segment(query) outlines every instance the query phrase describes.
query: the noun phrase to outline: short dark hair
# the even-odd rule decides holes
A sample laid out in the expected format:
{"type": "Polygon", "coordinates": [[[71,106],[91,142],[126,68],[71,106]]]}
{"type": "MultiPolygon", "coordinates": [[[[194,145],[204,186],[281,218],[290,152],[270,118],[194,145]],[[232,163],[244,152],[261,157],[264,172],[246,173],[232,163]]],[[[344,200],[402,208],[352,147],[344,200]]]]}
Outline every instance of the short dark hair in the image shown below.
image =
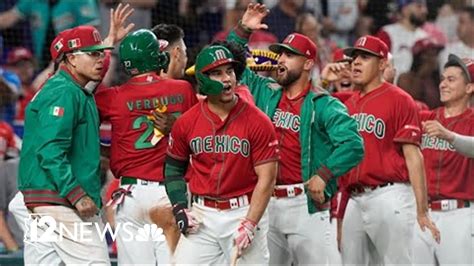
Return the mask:
{"type": "Polygon", "coordinates": [[[151,29],[158,39],[160,39],[168,41],[170,45],[172,45],[178,41],[184,38],[184,33],[183,29],[178,26],[174,24],[167,24],[163,23],[155,26],[151,29]]]}
{"type": "Polygon", "coordinates": [[[461,70],[462,75],[466,84],[469,83],[469,77],[466,75],[468,75],[458,63],[451,61],[449,61],[445,63],[444,68],[445,69],[449,67],[455,67],[461,70]]]}
{"type": "Polygon", "coordinates": [[[245,69],[246,65],[246,60],[247,56],[246,55],[246,51],[243,47],[232,42],[222,41],[216,41],[212,43],[211,42],[211,46],[216,45],[220,45],[226,47],[231,52],[233,56],[235,61],[239,62],[240,64],[234,67],[234,73],[235,71],[237,81],[240,81],[240,79],[245,69]]]}
{"type": "Polygon", "coordinates": [[[469,14],[471,21],[474,21],[474,6],[466,6],[460,10],[462,11],[460,12],[464,12],[469,14]]]}

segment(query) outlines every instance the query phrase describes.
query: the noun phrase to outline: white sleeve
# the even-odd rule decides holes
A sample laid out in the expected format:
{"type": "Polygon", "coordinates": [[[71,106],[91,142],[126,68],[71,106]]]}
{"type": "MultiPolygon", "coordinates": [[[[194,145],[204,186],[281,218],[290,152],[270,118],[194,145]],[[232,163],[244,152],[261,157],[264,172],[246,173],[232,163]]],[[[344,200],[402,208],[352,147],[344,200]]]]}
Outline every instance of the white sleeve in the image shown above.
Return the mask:
{"type": "Polygon", "coordinates": [[[465,156],[470,158],[474,158],[474,136],[469,136],[461,135],[454,133],[454,139],[452,143],[453,146],[456,151],[465,156]]]}

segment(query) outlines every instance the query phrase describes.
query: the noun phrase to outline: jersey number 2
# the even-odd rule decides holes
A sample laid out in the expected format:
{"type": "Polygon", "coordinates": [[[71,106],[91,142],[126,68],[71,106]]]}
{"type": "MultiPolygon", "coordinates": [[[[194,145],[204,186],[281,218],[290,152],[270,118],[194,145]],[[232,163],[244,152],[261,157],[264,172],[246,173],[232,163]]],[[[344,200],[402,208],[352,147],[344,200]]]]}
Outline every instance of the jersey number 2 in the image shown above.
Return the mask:
{"type": "Polygon", "coordinates": [[[149,139],[150,139],[153,133],[153,126],[152,122],[148,120],[147,116],[140,116],[135,119],[133,123],[133,128],[134,130],[138,130],[141,128],[142,124],[146,124],[146,129],[135,142],[135,149],[139,150],[142,149],[146,149],[154,147],[154,146],[149,139]]]}

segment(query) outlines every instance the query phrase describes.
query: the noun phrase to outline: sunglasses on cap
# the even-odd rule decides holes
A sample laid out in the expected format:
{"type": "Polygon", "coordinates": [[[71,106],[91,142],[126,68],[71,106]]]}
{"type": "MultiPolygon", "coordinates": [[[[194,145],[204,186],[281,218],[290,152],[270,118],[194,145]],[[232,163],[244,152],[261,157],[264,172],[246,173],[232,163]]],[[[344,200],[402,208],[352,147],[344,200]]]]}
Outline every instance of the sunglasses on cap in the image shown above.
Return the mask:
{"type": "Polygon", "coordinates": [[[70,54],[75,55],[84,55],[84,54],[96,59],[100,58],[104,58],[105,56],[105,52],[103,51],[82,51],[78,50],[80,51],[76,51],[70,54]]]}

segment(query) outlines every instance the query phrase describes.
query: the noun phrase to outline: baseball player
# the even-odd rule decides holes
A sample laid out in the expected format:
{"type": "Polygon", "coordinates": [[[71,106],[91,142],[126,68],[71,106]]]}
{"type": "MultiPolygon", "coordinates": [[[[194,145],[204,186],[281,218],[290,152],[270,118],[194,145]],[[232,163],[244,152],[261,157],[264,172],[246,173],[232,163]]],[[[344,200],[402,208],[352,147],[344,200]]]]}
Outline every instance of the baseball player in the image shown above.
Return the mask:
{"type": "MultiPolygon", "coordinates": [[[[35,242],[25,241],[23,251],[24,263],[28,265],[58,265],[63,263],[63,254],[59,256],[55,250],[57,247],[54,243],[48,242],[35,242]]],[[[110,9],[111,17],[108,37],[104,40],[104,44],[108,44],[113,45],[124,37],[132,29],[133,23],[124,28],[124,23],[133,11],[133,9],[129,9],[129,5],[124,5],[120,4],[114,9],[110,9]]],[[[71,37],[71,31],[78,29],[73,28],[60,32],[51,43],[50,50],[52,61],[55,65],[54,70],[58,72],[64,69],[66,63],[64,59],[67,53],[73,52],[67,43],[67,39],[71,37]]],[[[26,228],[26,222],[29,218],[29,213],[24,202],[24,195],[19,191],[9,203],[9,210],[13,215],[17,222],[21,227],[25,235],[25,240],[31,240],[30,231],[26,228]]],[[[100,73],[101,80],[107,71],[107,61],[110,60],[110,53],[105,49],[105,56],[100,73]]],[[[99,82],[95,80],[91,80],[83,87],[94,88],[99,82]]],[[[41,227],[38,230],[39,234],[45,233],[41,227]]],[[[66,258],[64,261],[69,261],[75,258],[66,258]]],[[[76,255],[73,252],[66,256],[76,255]]]]}
{"type": "Polygon", "coordinates": [[[202,50],[198,55],[196,61],[196,75],[200,94],[204,94],[208,97],[178,119],[172,129],[165,163],[166,189],[173,207],[173,212],[177,223],[182,233],[186,234],[184,245],[180,239],[175,254],[177,263],[187,262],[191,263],[213,265],[217,263],[229,263],[232,257],[237,255],[241,264],[268,265],[267,233],[268,229],[268,216],[265,211],[273,188],[277,167],[277,140],[270,120],[254,106],[242,100],[235,94],[234,90],[244,68],[241,64],[234,60],[233,54],[224,46],[212,45],[202,50]],[[184,177],[188,167],[187,175],[193,206],[189,209],[186,195],[187,191],[184,177]]]}
{"type": "MultiPolygon", "coordinates": [[[[34,213],[41,214],[45,213],[70,230],[74,230],[74,223],[89,222],[85,227],[90,233],[93,243],[85,242],[80,239],[65,238],[53,243],[55,254],[66,264],[90,263],[101,264],[110,264],[106,243],[101,241],[93,223],[101,225],[100,218],[97,214],[101,206],[99,168],[100,160],[98,127],[99,118],[93,96],[93,92],[86,87],[87,82],[100,80],[104,57],[104,50],[113,48],[103,44],[98,31],[92,26],[79,26],[68,31],[55,45],[55,49],[66,51],[62,57],[62,66],[58,73],[47,81],[43,88],[33,99],[26,109],[25,132],[21,154],[19,170],[19,190],[23,193],[25,205],[34,213]]],[[[42,265],[48,262],[40,261],[42,265]]]]}
{"type": "MultiPolygon", "coordinates": [[[[160,44],[155,35],[149,30],[141,29],[129,34],[120,44],[119,53],[120,60],[128,73],[132,76],[130,80],[120,86],[102,90],[97,93],[96,99],[101,119],[110,122],[112,126],[112,136],[110,165],[113,176],[120,177],[121,191],[125,193],[117,200],[116,223],[120,224],[131,223],[135,226],[129,230],[133,235],[137,235],[144,226],[151,223],[148,213],[150,208],[154,205],[164,205],[169,204],[164,185],[163,166],[168,138],[165,131],[158,132],[154,131],[154,124],[149,117],[151,111],[159,107],[165,106],[167,110],[164,115],[179,116],[194,105],[197,101],[192,87],[185,81],[160,78],[155,72],[167,64],[167,58],[160,50],[160,44]]],[[[119,264],[158,263],[168,263],[169,256],[165,243],[151,239],[146,241],[136,240],[130,240],[130,234],[124,230],[118,230],[117,237],[118,259],[119,264]]]]}
{"type": "Polygon", "coordinates": [[[440,98],[444,106],[431,111],[426,111],[420,114],[424,132],[421,145],[425,161],[430,211],[434,221],[438,226],[442,235],[441,243],[435,243],[427,233],[422,231],[417,228],[414,243],[414,263],[419,264],[442,265],[452,264],[457,265],[472,265],[473,261],[474,242],[472,222],[474,221],[474,160],[456,152],[450,143],[434,136],[436,129],[441,126],[460,134],[474,136],[474,110],[469,107],[469,102],[474,92],[474,62],[471,58],[462,60],[452,53],[445,64],[441,82],[439,86],[440,92],[440,98]]]}
{"type": "Polygon", "coordinates": [[[412,260],[411,249],[414,224],[416,218],[422,230],[429,229],[435,238],[439,241],[439,232],[428,216],[423,161],[419,147],[421,136],[416,106],[412,98],[401,89],[383,80],[383,72],[387,63],[388,48],[384,42],[374,36],[364,36],[357,40],[354,47],[345,49],[344,53],[352,58],[352,82],[358,91],[345,102],[349,112],[358,124],[358,129],[364,140],[365,156],[362,162],[347,175],[341,178],[341,184],[350,195],[342,226],[342,255],[344,263],[360,265],[366,265],[370,263],[397,264],[410,264],[412,260]]]}
{"type": "MultiPolygon", "coordinates": [[[[340,256],[337,248],[335,232],[336,224],[330,223],[329,210],[329,201],[336,190],[336,179],[356,165],[363,158],[363,149],[362,140],[357,131],[355,120],[350,117],[342,103],[330,96],[324,89],[311,87],[310,73],[314,66],[317,53],[316,45],[306,36],[295,33],[286,37],[283,43],[270,45],[269,49],[279,55],[276,77],[277,83],[272,79],[259,76],[246,68],[241,82],[248,86],[255,99],[256,105],[272,119],[277,135],[281,157],[276,186],[269,204],[270,229],[268,239],[270,254],[270,264],[290,265],[295,264],[313,264],[340,263],[340,256]]],[[[264,5],[250,3],[238,27],[230,33],[228,40],[245,45],[252,30],[267,28],[261,22],[268,12],[264,5]]]]}
{"type": "Polygon", "coordinates": [[[182,29],[176,25],[172,24],[157,24],[152,30],[158,39],[167,41],[168,43],[164,51],[169,55],[169,63],[167,67],[160,72],[160,76],[175,79],[181,79],[184,77],[184,73],[186,66],[188,58],[186,52],[187,48],[184,42],[184,33],[182,29]]]}

